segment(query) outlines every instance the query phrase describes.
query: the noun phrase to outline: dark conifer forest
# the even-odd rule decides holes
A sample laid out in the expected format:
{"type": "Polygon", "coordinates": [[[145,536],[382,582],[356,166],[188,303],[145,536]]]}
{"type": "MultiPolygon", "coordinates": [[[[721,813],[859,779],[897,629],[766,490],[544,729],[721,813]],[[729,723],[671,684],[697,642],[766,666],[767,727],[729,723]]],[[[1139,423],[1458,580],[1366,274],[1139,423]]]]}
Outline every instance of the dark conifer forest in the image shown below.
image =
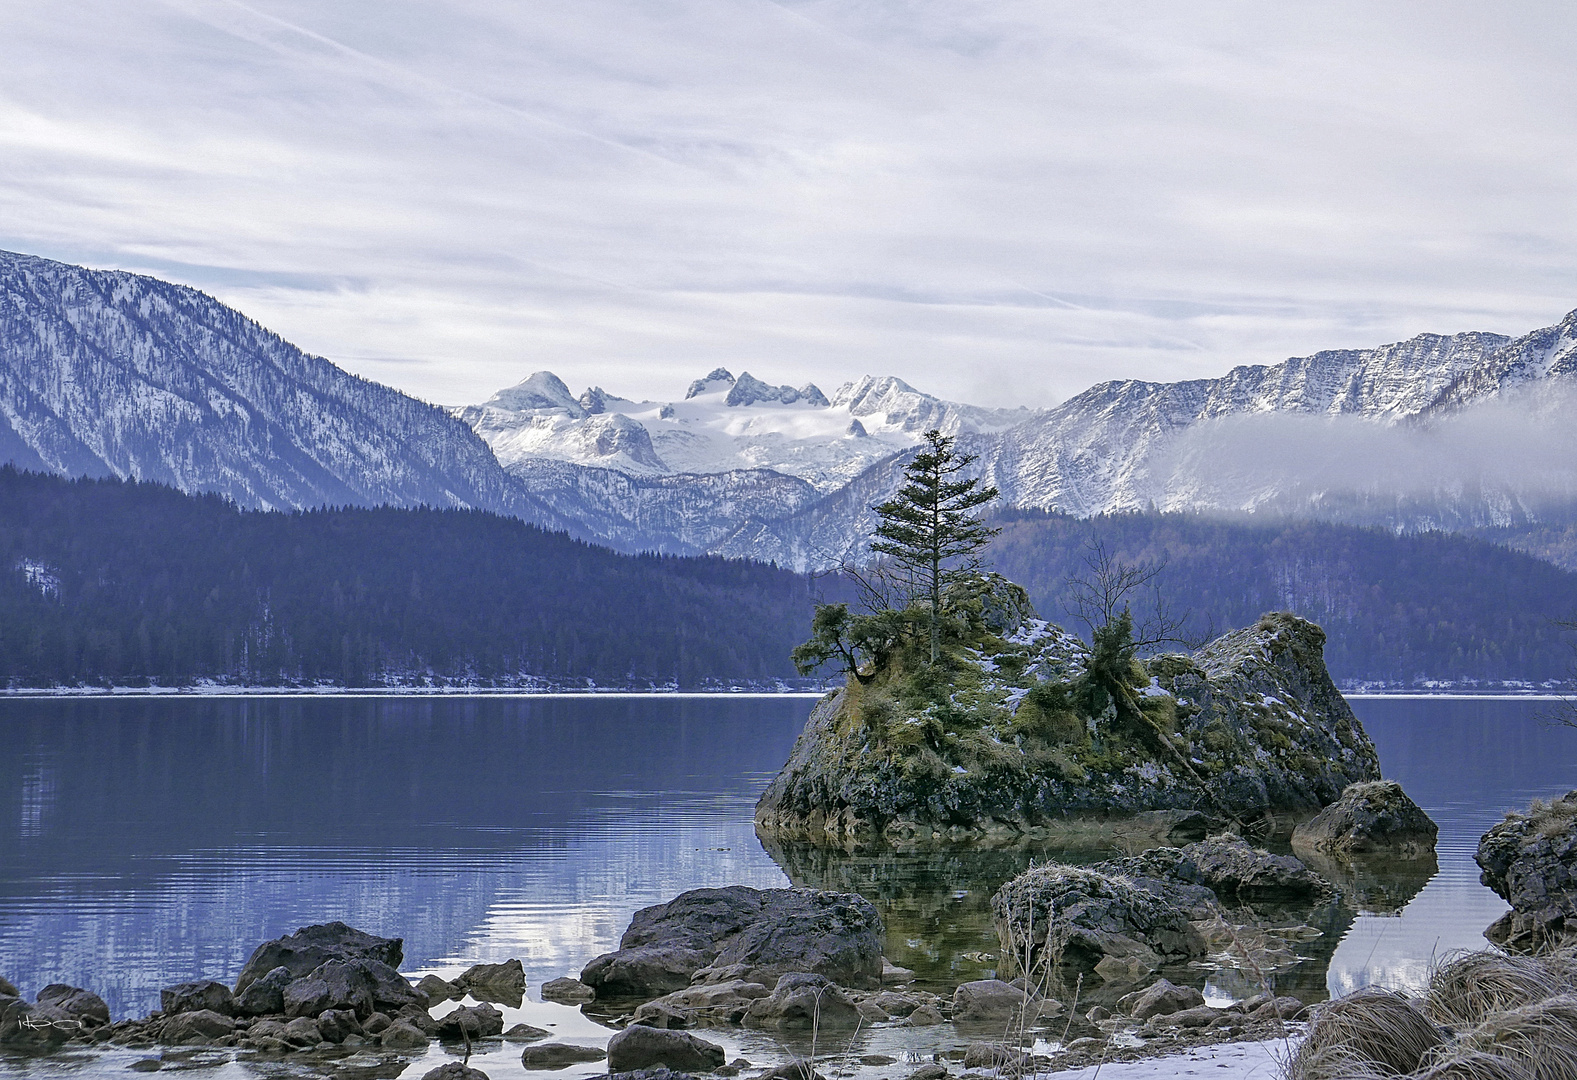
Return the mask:
{"type": "Polygon", "coordinates": [[[794,677],[788,654],[808,629],[811,604],[806,577],[763,565],[725,559],[622,555],[495,514],[460,510],[363,508],[285,513],[242,511],[217,496],[189,496],[160,485],[99,479],[66,480],[0,467],[0,685],[185,683],[204,676],[261,684],[323,681],[355,686],[392,678],[508,683],[529,675],[558,685],[685,686],[794,677]]]}
{"type": "MultiPolygon", "coordinates": [[[[1577,575],[1531,555],[1449,532],[1398,534],[1382,529],[1297,521],[1256,523],[1183,514],[1123,514],[1084,519],[1032,511],[1008,511],[994,517],[1003,530],[990,549],[995,569],[1024,585],[1044,617],[1061,619],[1070,576],[1083,573],[1090,543],[1098,540],[1112,557],[1130,563],[1166,564],[1155,582],[1174,615],[1189,614],[1187,629],[1197,635],[1249,625],[1265,610],[1288,610],[1319,623],[1327,632],[1326,662],[1337,682],[1421,686],[1431,681],[1478,683],[1569,681],[1574,676],[1572,637],[1559,623],[1577,618],[1577,575]]],[[[1143,614],[1143,598],[1135,598],[1135,615],[1143,614]]]]}
{"type": "MultiPolygon", "coordinates": [[[[482,685],[697,687],[793,680],[789,651],[808,636],[814,599],[849,599],[839,581],[736,560],[618,554],[499,515],[463,510],[360,508],[285,513],[242,511],[218,496],[189,496],[161,485],[101,479],[66,480],[0,466],[0,686],[183,684],[203,679],[258,685],[324,682],[349,686],[430,681],[482,685]]],[[[1096,539],[1118,560],[1167,564],[1156,581],[1174,613],[1188,612],[1195,636],[1248,625],[1267,610],[1291,610],[1325,626],[1331,674],[1342,684],[1540,683],[1572,677],[1570,638],[1557,623],[1577,613],[1577,574],[1494,544],[1450,534],[1398,535],[1382,530],[1309,523],[1248,523],[1183,515],[1133,514],[1084,519],[1015,510],[992,517],[1004,530],[985,552],[994,569],[1025,585],[1043,617],[1066,623],[1065,590],[1096,539]]]]}

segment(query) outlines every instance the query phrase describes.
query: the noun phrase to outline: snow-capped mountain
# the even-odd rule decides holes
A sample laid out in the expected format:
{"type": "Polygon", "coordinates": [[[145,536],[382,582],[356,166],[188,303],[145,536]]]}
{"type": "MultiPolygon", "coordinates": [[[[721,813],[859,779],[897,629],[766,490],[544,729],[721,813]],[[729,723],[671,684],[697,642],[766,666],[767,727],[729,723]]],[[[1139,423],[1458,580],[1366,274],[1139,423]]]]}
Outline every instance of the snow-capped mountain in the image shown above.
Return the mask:
{"type": "Polygon", "coordinates": [[[68,475],[108,475],[167,483],[188,492],[220,492],[246,507],[295,508],[327,504],[427,505],[486,508],[562,528],[574,524],[557,518],[500,468],[485,444],[444,410],[347,373],[326,360],[305,354],[263,327],[196,290],[133,274],[90,270],[25,255],[0,253],[0,462],[68,475]]]}
{"type": "Polygon", "coordinates": [[[1200,381],[1104,383],[1045,411],[987,409],[941,400],[892,377],[855,379],[827,395],[814,385],[787,386],[719,369],[697,379],[673,402],[632,401],[593,387],[576,397],[556,376],[542,371],[476,405],[446,411],[350,375],[198,292],[137,275],[92,271],[27,256],[0,254],[0,461],[71,475],[111,474],[224,493],[247,507],[302,507],[330,503],[471,506],[512,514],[627,551],[708,552],[816,569],[857,553],[873,525],[870,507],[890,496],[921,433],[933,426],[954,435],[1009,506],[1091,514],[1151,508],[1288,514],[1409,529],[1577,520],[1577,315],[1514,339],[1494,334],[1425,335],[1380,348],[1322,352],[1200,381]]]}
{"type": "Polygon", "coordinates": [[[566,462],[643,478],[722,474],[762,469],[803,480],[818,492],[834,492],[875,463],[915,445],[923,431],[936,427],[950,434],[1001,432],[1034,416],[1028,409],[988,409],[945,401],[919,391],[896,378],[864,378],[841,386],[829,400],[817,386],[773,386],[745,372],[736,377],[721,367],[691,383],[683,399],[670,402],[632,401],[593,387],[577,397],[551,372],[538,372],[479,405],[453,410],[491,446],[506,470],[535,469],[542,460],[566,462]]]}

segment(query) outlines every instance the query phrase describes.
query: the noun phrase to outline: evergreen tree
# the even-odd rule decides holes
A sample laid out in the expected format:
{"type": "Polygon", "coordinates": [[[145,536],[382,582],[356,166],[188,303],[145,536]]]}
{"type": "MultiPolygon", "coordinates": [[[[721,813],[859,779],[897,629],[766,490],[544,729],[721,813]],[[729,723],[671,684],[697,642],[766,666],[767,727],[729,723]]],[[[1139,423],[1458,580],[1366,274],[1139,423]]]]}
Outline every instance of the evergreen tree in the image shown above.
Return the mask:
{"type": "Polygon", "coordinates": [[[934,665],[938,658],[943,595],[949,582],[978,568],[977,553],[1000,531],[983,524],[972,512],[999,496],[996,487],[981,487],[978,478],[958,479],[959,474],[977,459],[954,451],[954,440],[934,428],[923,434],[926,446],[905,469],[905,484],[891,499],[872,508],[881,520],[870,550],[890,558],[915,583],[916,600],[923,597],[929,604],[930,661],[934,665]]]}

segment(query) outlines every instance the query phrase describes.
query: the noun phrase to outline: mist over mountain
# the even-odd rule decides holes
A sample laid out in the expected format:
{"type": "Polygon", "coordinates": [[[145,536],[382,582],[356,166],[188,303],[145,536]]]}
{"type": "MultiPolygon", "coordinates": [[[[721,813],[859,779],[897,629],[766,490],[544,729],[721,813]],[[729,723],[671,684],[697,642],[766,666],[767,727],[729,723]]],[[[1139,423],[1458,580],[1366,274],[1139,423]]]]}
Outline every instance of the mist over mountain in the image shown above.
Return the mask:
{"type": "Polygon", "coordinates": [[[988,409],[938,398],[893,377],[858,376],[831,391],[722,367],[675,384],[673,401],[634,401],[597,385],[576,394],[551,372],[537,372],[479,404],[442,409],[350,375],[199,292],[138,275],[93,271],[21,255],[0,255],[0,460],[64,475],[106,475],[163,482],[188,492],[218,492],[246,507],[300,508],[335,504],[471,507],[507,514],[623,550],[744,557],[806,571],[860,556],[874,522],[869,508],[892,494],[920,434],[933,426],[955,436],[1008,506],[1085,516],[1152,509],[1324,520],[1397,529],[1500,530],[1499,539],[1560,557],[1571,545],[1531,538],[1577,520],[1577,314],[1517,338],[1488,333],[1428,334],[1371,349],[1327,351],[1198,381],[1102,383],[1050,410],[988,409]]]}

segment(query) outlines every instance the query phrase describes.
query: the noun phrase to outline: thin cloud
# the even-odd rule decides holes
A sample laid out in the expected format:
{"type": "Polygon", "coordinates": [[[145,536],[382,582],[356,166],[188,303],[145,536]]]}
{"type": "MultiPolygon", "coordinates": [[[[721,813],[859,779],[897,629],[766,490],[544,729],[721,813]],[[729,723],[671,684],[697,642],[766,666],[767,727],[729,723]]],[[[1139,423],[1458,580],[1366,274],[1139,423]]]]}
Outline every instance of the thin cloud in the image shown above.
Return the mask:
{"type": "Polygon", "coordinates": [[[1514,333],[1551,322],[1577,303],[1577,160],[1563,153],[1577,80],[1561,46],[1577,23],[1570,5],[1354,4],[1141,3],[1119,9],[1039,0],[779,0],[775,3],[449,0],[249,0],[78,0],[71,15],[14,3],[0,45],[0,244],[34,253],[158,273],[207,289],[309,349],[434,401],[477,401],[538,367],[634,396],[664,398],[720,363],[794,385],[889,371],[932,391],[991,404],[1046,404],[1108,377],[1172,379],[1220,374],[1233,365],[1472,328],[1514,333]]]}

